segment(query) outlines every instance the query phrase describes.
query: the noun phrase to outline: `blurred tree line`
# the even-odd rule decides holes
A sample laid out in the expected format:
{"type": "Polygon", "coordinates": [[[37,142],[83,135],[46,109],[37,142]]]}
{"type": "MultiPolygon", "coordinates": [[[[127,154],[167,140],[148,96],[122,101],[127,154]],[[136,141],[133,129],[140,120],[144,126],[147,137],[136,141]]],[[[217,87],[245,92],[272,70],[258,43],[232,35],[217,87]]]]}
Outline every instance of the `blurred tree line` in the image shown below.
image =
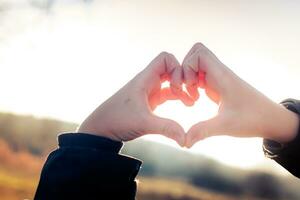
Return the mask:
{"type": "MultiPolygon", "coordinates": [[[[142,159],[144,162],[140,174],[143,176],[153,176],[169,178],[178,178],[189,182],[196,186],[220,193],[243,197],[248,197],[277,200],[284,199],[300,199],[300,192],[294,188],[290,188],[290,185],[288,181],[279,177],[264,172],[260,172],[253,170],[244,170],[223,165],[223,164],[199,154],[191,154],[174,148],[148,141],[142,140],[137,140],[126,143],[122,151],[124,154],[133,156],[142,159]]],[[[300,182],[298,184],[300,187],[300,182]]]]}

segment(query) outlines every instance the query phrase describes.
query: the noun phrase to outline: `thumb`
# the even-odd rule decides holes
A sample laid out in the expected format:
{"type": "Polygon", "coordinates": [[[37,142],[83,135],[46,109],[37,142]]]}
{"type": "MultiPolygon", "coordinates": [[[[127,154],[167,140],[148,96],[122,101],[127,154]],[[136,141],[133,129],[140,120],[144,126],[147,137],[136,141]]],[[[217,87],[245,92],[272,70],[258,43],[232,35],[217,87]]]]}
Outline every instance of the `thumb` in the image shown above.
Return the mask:
{"type": "Polygon", "coordinates": [[[223,122],[221,118],[218,116],[215,117],[206,121],[203,121],[196,124],[191,127],[188,131],[186,137],[185,146],[189,148],[193,146],[195,143],[208,137],[217,135],[223,132],[224,130],[223,122]]]}
{"type": "Polygon", "coordinates": [[[176,122],[172,120],[164,118],[159,117],[151,114],[149,117],[149,119],[147,121],[147,125],[145,128],[147,134],[160,134],[165,136],[174,140],[181,146],[183,146],[185,142],[185,133],[183,128],[176,122]]]}

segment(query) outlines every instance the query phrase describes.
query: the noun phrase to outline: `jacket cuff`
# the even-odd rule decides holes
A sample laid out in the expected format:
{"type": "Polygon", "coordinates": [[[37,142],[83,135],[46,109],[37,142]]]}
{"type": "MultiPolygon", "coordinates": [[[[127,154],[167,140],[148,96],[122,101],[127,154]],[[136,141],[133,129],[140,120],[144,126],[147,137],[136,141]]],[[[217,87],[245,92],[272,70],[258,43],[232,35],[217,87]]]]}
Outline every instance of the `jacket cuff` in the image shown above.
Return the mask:
{"type": "MultiPolygon", "coordinates": [[[[291,142],[284,144],[278,143],[278,142],[267,139],[263,139],[263,149],[265,156],[276,160],[276,158],[281,157],[292,157],[295,152],[299,152],[300,150],[300,129],[298,129],[298,133],[295,139],[294,138],[291,142]]],[[[300,115],[300,102],[299,100],[291,99],[287,99],[281,102],[281,103],[284,107],[293,112],[299,115],[300,115]]]]}
{"type": "Polygon", "coordinates": [[[60,148],[63,147],[73,147],[88,148],[95,149],[112,153],[114,153],[118,154],[121,149],[124,143],[116,141],[103,137],[90,134],[86,133],[63,133],[58,136],[58,144],[60,148]]]}

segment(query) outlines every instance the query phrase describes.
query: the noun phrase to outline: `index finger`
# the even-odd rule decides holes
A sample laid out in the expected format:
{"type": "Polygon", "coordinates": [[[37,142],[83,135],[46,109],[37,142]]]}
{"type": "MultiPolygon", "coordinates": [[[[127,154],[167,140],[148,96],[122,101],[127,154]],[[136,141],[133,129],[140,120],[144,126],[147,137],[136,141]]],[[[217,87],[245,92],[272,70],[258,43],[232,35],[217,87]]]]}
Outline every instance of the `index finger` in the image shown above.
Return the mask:
{"type": "MultiPolygon", "coordinates": [[[[171,54],[166,52],[162,52],[148,65],[147,69],[150,70],[151,74],[155,74],[155,75],[160,77],[161,81],[165,80],[166,79],[171,82],[170,83],[170,87],[173,94],[177,96],[177,98],[181,100],[185,105],[190,106],[194,104],[194,100],[185,92],[182,90],[183,76],[182,68],[180,64],[173,54],[171,54]]],[[[153,81],[153,77],[149,77],[150,80],[153,81]]]]}

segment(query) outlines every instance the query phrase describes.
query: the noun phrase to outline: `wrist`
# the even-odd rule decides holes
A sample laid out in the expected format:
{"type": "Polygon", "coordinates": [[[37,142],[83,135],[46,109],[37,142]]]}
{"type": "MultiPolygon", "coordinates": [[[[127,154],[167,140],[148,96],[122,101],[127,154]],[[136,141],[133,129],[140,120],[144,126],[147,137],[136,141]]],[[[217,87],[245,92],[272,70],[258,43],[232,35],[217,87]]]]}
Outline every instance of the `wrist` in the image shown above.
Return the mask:
{"type": "Polygon", "coordinates": [[[289,110],[282,105],[277,104],[273,103],[273,109],[271,109],[269,115],[268,114],[269,119],[264,119],[269,122],[268,123],[268,127],[266,128],[266,132],[265,134],[267,139],[270,139],[280,143],[287,143],[291,141],[297,136],[299,127],[299,115],[289,110]]]}
{"type": "Polygon", "coordinates": [[[92,135],[99,136],[112,140],[120,142],[122,142],[122,140],[116,137],[107,130],[104,128],[99,127],[99,123],[98,125],[89,121],[90,120],[86,120],[79,126],[76,132],[80,133],[84,133],[92,135]]]}

